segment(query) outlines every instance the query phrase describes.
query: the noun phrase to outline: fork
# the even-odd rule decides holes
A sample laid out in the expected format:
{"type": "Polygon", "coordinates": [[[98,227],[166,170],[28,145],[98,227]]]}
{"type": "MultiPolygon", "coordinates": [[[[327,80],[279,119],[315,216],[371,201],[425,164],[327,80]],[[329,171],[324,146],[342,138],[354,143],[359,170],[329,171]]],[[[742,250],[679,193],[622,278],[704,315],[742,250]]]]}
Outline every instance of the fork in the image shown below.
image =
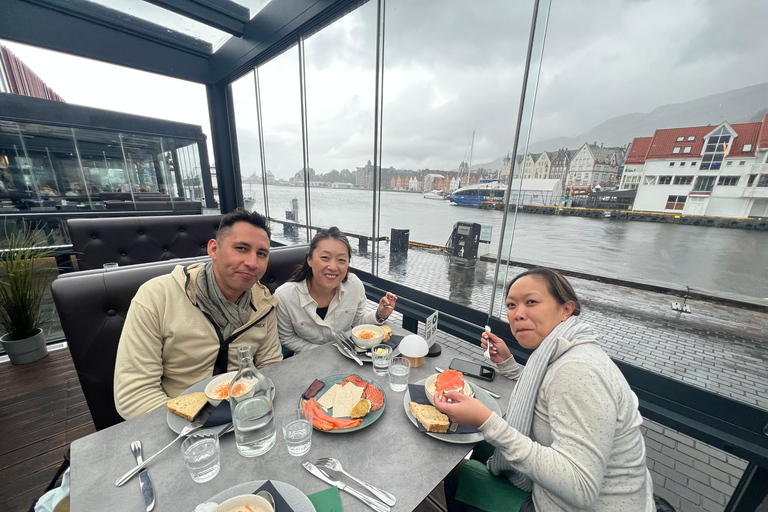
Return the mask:
{"type": "Polygon", "coordinates": [[[347,476],[364,487],[383,501],[390,506],[394,506],[396,502],[396,498],[392,494],[360,480],[350,474],[344,470],[340,462],[334,458],[321,458],[316,463],[317,466],[329,469],[343,474],[347,476]]]}
{"type": "Polygon", "coordinates": [[[154,459],[180,439],[196,431],[202,427],[205,422],[200,421],[191,423],[183,428],[177,437],[167,445],[156,453],[143,461],[143,463],[139,464],[116,481],[115,485],[119,487],[123,485],[147,466],[154,459]]]}

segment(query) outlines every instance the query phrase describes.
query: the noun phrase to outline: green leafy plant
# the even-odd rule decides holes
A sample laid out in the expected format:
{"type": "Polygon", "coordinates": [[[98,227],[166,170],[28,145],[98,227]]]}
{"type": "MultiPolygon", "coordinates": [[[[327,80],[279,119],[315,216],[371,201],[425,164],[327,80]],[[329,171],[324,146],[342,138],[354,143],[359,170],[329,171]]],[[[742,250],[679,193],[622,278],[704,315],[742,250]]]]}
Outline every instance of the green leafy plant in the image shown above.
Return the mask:
{"type": "Polygon", "coordinates": [[[53,252],[44,246],[40,240],[45,240],[42,231],[39,227],[23,223],[20,227],[9,232],[6,225],[6,243],[0,255],[0,324],[13,340],[23,339],[34,335],[39,327],[39,317],[42,300],[48,285],[48,277],[55,268],[46,268],[41,260],[53,256],[53,252]]]}

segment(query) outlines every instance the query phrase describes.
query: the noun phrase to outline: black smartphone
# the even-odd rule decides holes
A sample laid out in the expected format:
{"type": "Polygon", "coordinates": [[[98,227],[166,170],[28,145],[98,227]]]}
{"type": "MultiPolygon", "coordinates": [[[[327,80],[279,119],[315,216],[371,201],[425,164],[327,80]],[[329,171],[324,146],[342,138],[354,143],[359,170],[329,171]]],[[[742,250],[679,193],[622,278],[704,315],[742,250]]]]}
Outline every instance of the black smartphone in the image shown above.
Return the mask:
{"type": "Polygon", "coordinates": [[[479,378],[488,381],[492,381],[495,375],[495,371],[494,368],[465,360],[457,359],[453,359],[449,367],[450,369],[454,369],[462,372],[463,374],[479,378]]]}

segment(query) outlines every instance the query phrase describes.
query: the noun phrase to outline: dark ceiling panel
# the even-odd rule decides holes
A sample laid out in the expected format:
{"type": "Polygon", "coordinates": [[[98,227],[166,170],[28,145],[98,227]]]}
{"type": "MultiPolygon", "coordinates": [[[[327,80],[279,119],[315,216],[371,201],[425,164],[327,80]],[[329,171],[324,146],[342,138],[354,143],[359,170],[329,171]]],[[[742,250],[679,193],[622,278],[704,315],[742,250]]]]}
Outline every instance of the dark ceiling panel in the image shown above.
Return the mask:
{"type": "Polygon", "coordinates": [[[209,57],[193,53],[131,33],[71,14],[48,8],[41,5],[20,0],[2,0],[2,14],[0,18],[0,38],[133,68],[200,83],[206,83],[209,79],[209,57]]]}
{"type": "Polygon", "coordinates": [[[211,57],[211,81],[220,84],[231,82],[254,67],[266,61],[290,47],[297,42],[300,34],[308,35],[328,25],[359,6],[365,3],[369,0],[280,0],[270,2],[246,24],[244,36],[237,38],[231,38],[211,57]]]}
{"type": "Polygon", "coordinates": [[[144,0],[146,1],[182,15],[199,22],[229,33],[238,37],[243,35],[244,25],[250,19],[249,9],[229,0],[144,0]]]}

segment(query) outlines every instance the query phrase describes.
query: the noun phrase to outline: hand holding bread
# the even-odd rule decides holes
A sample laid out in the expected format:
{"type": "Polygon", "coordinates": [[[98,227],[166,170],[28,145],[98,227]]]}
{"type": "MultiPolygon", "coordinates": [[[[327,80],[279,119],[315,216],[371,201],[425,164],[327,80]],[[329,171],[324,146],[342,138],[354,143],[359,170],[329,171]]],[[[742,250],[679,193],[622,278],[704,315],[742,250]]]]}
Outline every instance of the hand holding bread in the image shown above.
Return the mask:
{"type": "Polygon", "coordinates": [[[436,391],[433,397],[435,402],[435,408],[440,412],[447,415],[451,421],[461,424],[471,426],[476,428],[485,423],[492,413],[490,409],[478,400],[456,391],[449,391],[441,396],[436,391]]]}

